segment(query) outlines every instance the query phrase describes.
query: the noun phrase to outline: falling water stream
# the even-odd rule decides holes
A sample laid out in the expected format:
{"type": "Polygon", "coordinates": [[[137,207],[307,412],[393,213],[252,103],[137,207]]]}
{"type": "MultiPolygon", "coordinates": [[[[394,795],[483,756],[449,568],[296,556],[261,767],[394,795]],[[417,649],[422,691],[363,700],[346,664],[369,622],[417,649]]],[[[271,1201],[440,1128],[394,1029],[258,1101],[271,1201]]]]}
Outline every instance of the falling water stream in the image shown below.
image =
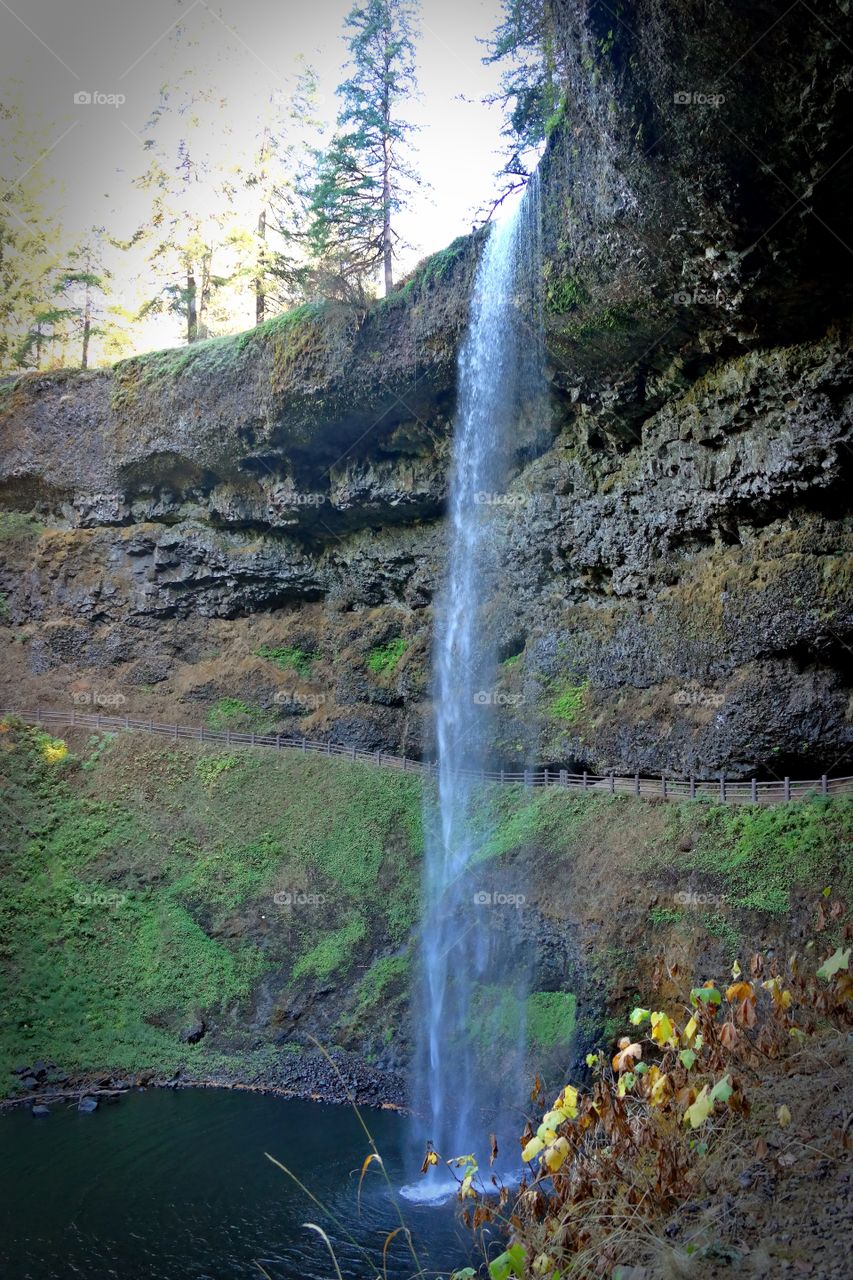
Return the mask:
{"type": "MultiPolygon", "coordinates": [[[[490,1129],[515,1128],[522,1086],[526,973],[519,943],[519,912],[477,881],[478,854],[490,834],[480,784],[471,773],[494,766],[494,705],[499,643],[489,613],[507,555],[506,530],[524,495],[508,490],[518,454],[537,440],[543,424],[544,386],[539,185],[535,177],[514,212],[492,227],[477,270],[468,331],[459,356],[458,399],[449,502],[449,542],[446,584],[437,608],[434,687],[435,737],[439,766],[437,803],[428,807],[420,1017],[414,1105],[424,1117],[423,1135],[444,1159],[485,1150],[490,1129]]],[[[440,1168],[429,1173],[437,1196],[448,1177],[440,1168]]]]}

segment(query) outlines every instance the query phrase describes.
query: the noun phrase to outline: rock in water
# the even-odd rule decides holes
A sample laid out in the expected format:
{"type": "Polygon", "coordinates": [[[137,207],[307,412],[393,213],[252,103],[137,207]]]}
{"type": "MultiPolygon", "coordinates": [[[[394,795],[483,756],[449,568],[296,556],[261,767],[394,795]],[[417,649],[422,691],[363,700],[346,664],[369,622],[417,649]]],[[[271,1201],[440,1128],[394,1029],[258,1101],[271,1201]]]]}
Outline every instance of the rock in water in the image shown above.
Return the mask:
{"type": "Polygon", "coordinates": [[[78,1112],[85,1113],[91,1113],[97,1110],[99,1104],[97,1099],[91,1096],[87,1096],[80,1099],[78,1103],[78,1112]]]}
{"type": "Polygon", "coordinates": [[[50,1109],[47,1105],[41,1104],[34,1104],[31,1108],[31,1113],[33,1117],[46,1117],[51,1114],[50,1109]]]}

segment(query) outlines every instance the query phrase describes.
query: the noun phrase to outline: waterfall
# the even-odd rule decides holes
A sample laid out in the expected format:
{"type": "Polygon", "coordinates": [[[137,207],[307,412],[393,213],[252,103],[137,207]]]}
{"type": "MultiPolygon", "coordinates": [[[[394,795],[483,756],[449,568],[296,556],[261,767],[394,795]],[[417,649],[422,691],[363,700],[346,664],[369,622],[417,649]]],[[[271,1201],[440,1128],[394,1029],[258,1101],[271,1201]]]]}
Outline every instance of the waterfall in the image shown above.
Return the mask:
{"type": "Polygon", "coordinates": [[[517,517],[521,495],[506,492],[517,456],[539,438],[544,423],[544,351],[542,317],[539,185],[535,177],[512,214],[491,227],[476,274],[468,330],[459,355],[458,399],[451,475],[447,577],[436,617],[433,700],[439,773],[437,801],[427,805],[421,988],[414,1106],[424,1115],[423,1134],[444,1159],[484,1150],[502,1115],[515,1135],[522,1085],[526,975],[519,942],[520,911],[507,903],[515,895],[497,894],[476,876],[478,855],[490,835],[481,785],[470,772],[494,767],[493,722],[499,643],[488,615],[505,559],[507,523],[517,517]]]}

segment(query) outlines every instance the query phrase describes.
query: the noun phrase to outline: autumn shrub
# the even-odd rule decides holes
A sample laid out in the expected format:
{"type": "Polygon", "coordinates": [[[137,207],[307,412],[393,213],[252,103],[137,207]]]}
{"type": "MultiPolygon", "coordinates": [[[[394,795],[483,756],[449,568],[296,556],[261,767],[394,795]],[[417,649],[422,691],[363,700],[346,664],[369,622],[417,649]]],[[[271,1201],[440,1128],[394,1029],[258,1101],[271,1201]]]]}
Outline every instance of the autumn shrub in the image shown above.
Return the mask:
{"type": "MultiPolygon", "coordinates": [[[[850,972],[852,930],[840,901],[820,901],[815,930],[831,942],[813,940],[802,954],[769,961],[756,952],[744,972],[736,960],[728,982],[689,986],[676,966],[660,962],[655,985],[664,1007],[635,1008],[628,1019],[632,1034],[621,1037],[612,1055],[599,1051],[588,1055],[589,1082],[584,1086],[567,1084],[549,1105],[538,1079],[530,1098],[535,1114],[521,1136],[521,1158],[528,1171],[518,1186],[510,1187],[481,1171],[470,1154],[445,1161],[455,1176],[468,1226],[503,1236],[501,1251],[487,1263],[490,1280],[613,1276],[620,1265],[634,1264],[639,1240],[649,1241],[669,1213],[699,1193],[714,1147],[739,1135],[747,1142],[745,1120],[751,1110],[750,1092],[771,1063],[798,1052],[809,1038],[831,1026],[846,1031],[853,1023],[853,977],[850,972]]],[[[783,1129],[792,1121],[788,1107],[776,1107],[776,1123],[783,1129]]],[[[429,1149],[423,1168],[442,1162],[441,1154],[429,1149]]],[[[470,1280],[475,1271],[456,1272],[455,1280],[470,1280]]]]}

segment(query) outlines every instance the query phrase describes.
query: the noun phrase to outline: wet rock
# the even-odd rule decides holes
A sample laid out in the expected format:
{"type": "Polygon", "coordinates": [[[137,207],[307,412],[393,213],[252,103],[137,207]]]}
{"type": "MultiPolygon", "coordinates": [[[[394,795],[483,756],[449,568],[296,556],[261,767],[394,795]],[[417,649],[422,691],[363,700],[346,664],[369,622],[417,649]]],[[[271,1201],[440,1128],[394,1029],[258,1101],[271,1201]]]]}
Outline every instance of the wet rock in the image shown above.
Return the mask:
{"type": "Polygon", "coordinates": [[[77,1107],[78,1112],[88,1114],[95,1112],[98,1109],[99,1103],[97,1098],[90,1096],[84,1096],[79,1101],[77,1107]]]}
{"type": "Polygon", "coordinates": [[[30,1110],[33,1117],[40,1118],[46,1117],[51,1114],[50,1109],[46,1104],[33,1104],[30,1110]]]}

